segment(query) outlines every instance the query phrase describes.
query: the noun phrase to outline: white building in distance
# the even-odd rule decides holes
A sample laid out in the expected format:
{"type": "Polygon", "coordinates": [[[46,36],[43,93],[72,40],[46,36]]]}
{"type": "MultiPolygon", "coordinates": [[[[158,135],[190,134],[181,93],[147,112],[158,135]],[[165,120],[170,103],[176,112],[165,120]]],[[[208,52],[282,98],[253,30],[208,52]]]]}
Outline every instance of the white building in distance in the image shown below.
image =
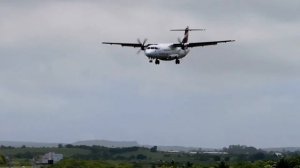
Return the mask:
{"type": "Polygon", "coordinates": [[[53,152],[50,152],[45,154],[39,157],[41,158],[36,162],[39,164],[52,164],[56,163],[61,160],[63,159],[63,154],[57,154],[53,152]]]}

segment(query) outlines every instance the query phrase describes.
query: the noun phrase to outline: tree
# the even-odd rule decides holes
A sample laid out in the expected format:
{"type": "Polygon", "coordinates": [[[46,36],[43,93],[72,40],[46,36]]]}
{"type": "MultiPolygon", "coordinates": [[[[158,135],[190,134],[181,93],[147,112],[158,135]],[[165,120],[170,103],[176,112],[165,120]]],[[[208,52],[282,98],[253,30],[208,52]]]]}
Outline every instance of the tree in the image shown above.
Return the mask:
{"type": "Polygon", "coordinates": [[[5,165],[7,162],[5,156],[1,155],[0,156],[0,165],[5,165]]]}
{"type": "Polygon", "coordinates": [[[257,160],[261,160],[265,159],[266,156],[265,155],[263,152],[258,152],[256,153],[251,156],[251,160],[256,161],[257,160]]]}
{"type": "Polygon", "coordinates": [[[159,147],[156,146],[152,146],[154,147],[150,148],[150,151],[153,152],[157,152],[157,148],[159,147]]]}
{"type": "Polygon", "coordinates": [[[193,167],[193,163],[192,163],[188,161],[186,164],[186,167],[188,168],[193,167]]]}
{"type": "Polygon", "coordinates": [[[67,148],[71,148],[75,147],[71,144],[68,144],[64,146],[67,148]]]}
{"type": "Polygon", "coordinates": [[[218,168],[229,168],[229,165],[228,165],[223,161],[219,163],[217,167],[218,168]]]}
{"type": "Polygon", "coordinates": [[[58,148],[63,148],[63,144],[58,144],[58,148]]]}
{"type": "Polygon", "coordinates": [[[140,160],[144,160],[147,159],[147,156],[146,156],[142,154],[138,154],[136,157],[136,159],[140,160]]]}
{"type": "Polygon", "coordinates": [[[277,168],[292,168],[292,165],[287,161],[289,160],[287,160],[283,158],[278,161],[280,162],[277,162],[276,167],[277,168]]]}
{"type": "Polygon", "coordinates": [[[216,156],[213,156],[214,161],[220,161],[221,159],[222,158],[218,155],[214,155],[216,156]]]}

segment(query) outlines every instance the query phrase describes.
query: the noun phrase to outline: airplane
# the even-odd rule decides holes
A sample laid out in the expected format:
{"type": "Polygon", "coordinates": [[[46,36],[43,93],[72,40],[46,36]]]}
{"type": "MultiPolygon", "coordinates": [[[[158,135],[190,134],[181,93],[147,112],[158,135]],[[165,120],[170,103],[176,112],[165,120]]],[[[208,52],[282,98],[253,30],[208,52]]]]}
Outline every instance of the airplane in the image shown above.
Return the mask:
{"type": "Polygon", "coordinates": [[[138,40],[137,38],[137,43],[130,43],[108,42],[102,42],[103,44],[118,45],[122,46],[123,47],[130,47],[139,48],[141,49],[137,52],[143,51],[148,58],[150,63],[152,63],[154,59],[156,65],[160,64],[160,60],[165,61],[170,61],[175,60],[175,64],[180,64],[180,59],[184,58],[189,52],[191,50],[188,48],[199,47],[200,47],[212,45],[216,45],[220,43],[234,42],[235,40],[212,41],[200,42],[194,42],[190,43],[188,42],[189,34],[190,31],[203,31],[206,29],[190,29],[188,25],[185,29],[173,29],[169,31],[184,31],[184,37],[181,41],[178,37],[178,43],[164,43],[150,44],[146,44],[147,40],[146,38],[142,43],[139,38],[138,40]]]}

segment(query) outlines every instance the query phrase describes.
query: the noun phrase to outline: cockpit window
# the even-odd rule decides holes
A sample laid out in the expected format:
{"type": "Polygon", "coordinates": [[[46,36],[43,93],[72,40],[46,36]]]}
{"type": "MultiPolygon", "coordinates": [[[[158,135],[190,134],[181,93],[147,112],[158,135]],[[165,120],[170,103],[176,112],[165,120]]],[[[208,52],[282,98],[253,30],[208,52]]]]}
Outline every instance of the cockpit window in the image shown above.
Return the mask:
{"type": "Polygon", "coordinates": [[[157,47],[147,47],[147,49],[160,49],[157,47]]]}

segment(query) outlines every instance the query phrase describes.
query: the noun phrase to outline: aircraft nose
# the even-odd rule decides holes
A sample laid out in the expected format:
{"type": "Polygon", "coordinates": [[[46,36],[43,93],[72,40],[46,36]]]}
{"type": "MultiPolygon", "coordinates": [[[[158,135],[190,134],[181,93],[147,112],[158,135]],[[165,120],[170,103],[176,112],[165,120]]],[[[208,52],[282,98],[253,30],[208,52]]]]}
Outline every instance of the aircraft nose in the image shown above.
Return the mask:
{"type": "Polygon", "coordinates": [[[145,50],[145,54],[148,56],[152,56],[151,55],[152,52],[149,50],[145,50]]]}

